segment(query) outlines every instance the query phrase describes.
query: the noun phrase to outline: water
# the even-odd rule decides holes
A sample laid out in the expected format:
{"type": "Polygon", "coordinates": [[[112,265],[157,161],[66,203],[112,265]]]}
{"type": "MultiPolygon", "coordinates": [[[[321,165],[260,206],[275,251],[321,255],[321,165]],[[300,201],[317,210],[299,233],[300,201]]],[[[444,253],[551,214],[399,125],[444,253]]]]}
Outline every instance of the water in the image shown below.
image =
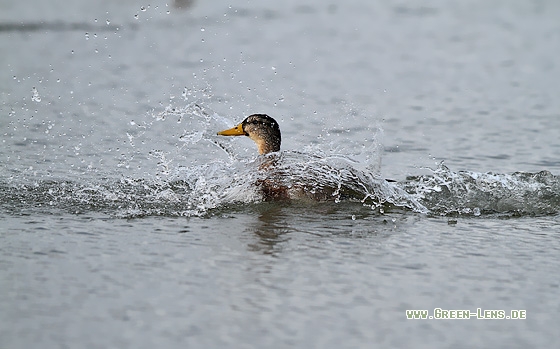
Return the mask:
{"type": "Polygon", "coordinates": [[[556,320],[560,308],[558,283],[560,210],[560,103],[558,99],[559,7],[554,1],[469,2],[464,4],[349,1],[343,4],[318,1],[200,2],[61,2],[53,0],[32,6],[0,1],[0,129],[2,136],[0,178],[0,348],[58,347],[413,347],[553,347],[558,340],[556,320]],[[251,113],[268,113],[281,124],[282,152],[258,158],[254,144],[246,137],[218,137],[215,132],[234,125],[251,113]],[[527,310],[526,320],[406,320],[406,309],[438,309],[527,310]],[[291,189],[291,202],[265,202],[257,184],[270,177],[291,189]],[[271,160],[277,164],[272,174],[261,165],[271,160]]]}

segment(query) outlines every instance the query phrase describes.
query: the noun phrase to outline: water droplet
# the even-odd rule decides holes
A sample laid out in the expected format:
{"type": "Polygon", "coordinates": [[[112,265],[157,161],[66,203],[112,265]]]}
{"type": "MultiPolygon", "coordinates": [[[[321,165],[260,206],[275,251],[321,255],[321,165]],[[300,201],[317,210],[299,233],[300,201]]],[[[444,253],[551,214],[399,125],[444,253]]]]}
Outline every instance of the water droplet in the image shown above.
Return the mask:
{"type": "Polygon", "coordinates": [[[144,6],[143,6],[139,9],[144,12],[146,11],[146,7],[144,6]]]}
{"type": "Polygon", "coordinates": [[[31,100],[38,103],[41,102],[41,97],[40,97],[38,92],[35,86],[34,88],[33,86],[32,91],[32,95],[33,93],[31,100]]]}
{"type": "Polygon", "coordinates": [[[356,216],[354,215],[352,215],[351,218],[352,220],[356,220],[356,216]]]}
{"type": "Polygon", "coordinates": [[[135,14],[134,17],[136,19],[140,18],[139,17],[138,14],[135,14]]]}
{"type": "Polygon", "coordinates": [[[204,30],[206,29],[202,27],[200,30],[202,32],[206,31],[204,30]]]}
{"type": "Polygon", "coordinates": [[[85,36],[86,40],[89,40],[89,35],[86,31],[85,36]]]}
{"type": "Polygon", "coordinates": [[[110,21],[108,18],[106,21],[107,26],[108,25],[110,25],[110,21]]]}

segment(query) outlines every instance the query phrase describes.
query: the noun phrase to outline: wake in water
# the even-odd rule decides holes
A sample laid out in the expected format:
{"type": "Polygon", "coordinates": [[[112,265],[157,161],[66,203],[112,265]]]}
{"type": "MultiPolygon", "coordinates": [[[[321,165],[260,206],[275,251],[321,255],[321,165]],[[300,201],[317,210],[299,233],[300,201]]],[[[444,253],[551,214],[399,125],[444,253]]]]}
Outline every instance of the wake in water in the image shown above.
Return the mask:
{"type": "Polygon", "coordinates": [[[454,172],[441,165],[428,176],[409,177],[403,182],[392,183],[378,177],[380,150],[379,146],[363,150],[372,153],[361,157],[370,160],[360,161],[348,156],[311,148],[304,151],[284,151],[258,156],[239,148],[240,143],[216,136],[216,132],[234,123],[195,102],[183,108],[169,108],[150,117],[152,121],[131,124],[137,130],[127,133],[131,147],[129,154],[130,158],[148,154],[158,160],[159,171],[155,176],[139,179],[126,176],[119,178],[68,180],[0,179],[0,204],[8,211],[15,214],[30,211],[45,210],[49,212],[60,210],[75,213],[100,212],[116,217],[130,218],[148,216],[203,216],[232,206],[260,203],[267,199],[262,183],[272,183],[286,189],[287,199],[299,202],[332,202],[342,205],[346,202],[360,203],[380,213],[395,208],[424,214],[445,215],[481,215],[485,214],[534,215],[557,213],[560,209],[560,179],[547,172],[506,175],[470,172],[454,172]],[[183,124],[184,131],[176,137],[178,144],[167,151],[152,149],[154,143],[141,137],[151,138],[150,133],[168,120],[183,124]]]}
{"type": "Polygon", "coordinates": [[[547,171],[535,173],[518,172],[511,174],[480,173],[468,171],[454,172],[450,170],[442,162],[432,175],[410,177],[398,185],[427,207],[432,214],[447,215],[472,215],[477,216],[484,214],[537,215],[556,214],[560,209],[560,178],[547,171]]]}

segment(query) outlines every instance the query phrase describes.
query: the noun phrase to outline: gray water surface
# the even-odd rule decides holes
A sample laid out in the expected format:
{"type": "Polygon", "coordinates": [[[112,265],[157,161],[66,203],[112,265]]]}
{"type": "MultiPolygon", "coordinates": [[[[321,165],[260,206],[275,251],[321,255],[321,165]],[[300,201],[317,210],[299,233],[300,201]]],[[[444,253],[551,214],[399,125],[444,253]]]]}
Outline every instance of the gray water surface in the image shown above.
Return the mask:
{"type": "Polygon", "coordinates": [[[560,78],[560,7],[556,1],[433,2],[373,1],[247,1],[139,2],[129,1],[48,1],[32,4],[0,0],[0,348],[257,348],[484,347],[513,348],[554,348],[558,341],[560,242],[560,101],[557,97],[560,78]],[[251,113],[268,113],[281,124],[283,144],[277,160],[285,184],[334,193],[328,202],[263,202],[255,183],[264,175],[253,143],[245,137],[225,138],[215,132],[234,125],[251,113]],[[526,310],[527,319],[407,320],[406,310],[438,309],[526,310]]]}

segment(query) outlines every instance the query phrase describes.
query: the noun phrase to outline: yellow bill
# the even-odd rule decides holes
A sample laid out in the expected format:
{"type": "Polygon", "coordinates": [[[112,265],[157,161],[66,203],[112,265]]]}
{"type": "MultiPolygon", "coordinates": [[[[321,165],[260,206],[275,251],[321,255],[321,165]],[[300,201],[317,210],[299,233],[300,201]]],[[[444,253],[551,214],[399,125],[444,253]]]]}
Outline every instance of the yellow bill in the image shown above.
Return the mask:
{"type": "Polygon", "coordinates": [[[245,132],[243,130],[242,124],[240,122],[240,124],[230,129],[228,129],[221,131],[217,133],[218,135],[227,136],[240,136],[245,135],[245,132]]]}

